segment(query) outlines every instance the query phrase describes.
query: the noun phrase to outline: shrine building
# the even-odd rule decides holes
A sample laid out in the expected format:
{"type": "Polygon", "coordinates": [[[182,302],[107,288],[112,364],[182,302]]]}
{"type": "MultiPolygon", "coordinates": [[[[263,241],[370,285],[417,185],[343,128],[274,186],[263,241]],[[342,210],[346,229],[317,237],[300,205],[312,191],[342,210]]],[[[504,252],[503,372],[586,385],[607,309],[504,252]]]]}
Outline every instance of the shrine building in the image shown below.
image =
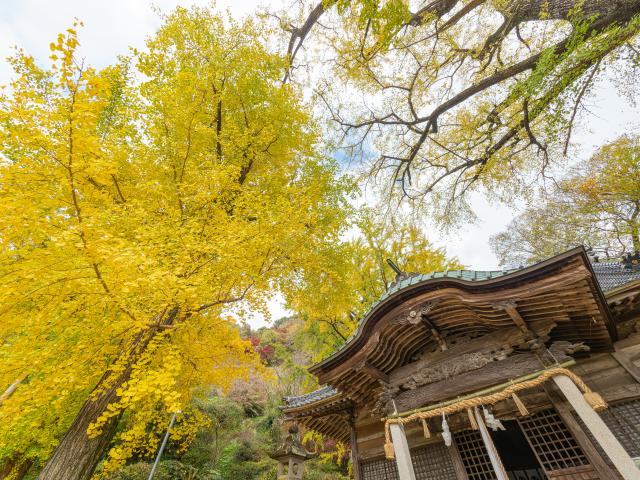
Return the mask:
{"type": "Polygon", "coordinates": [[[499,271],[452,271],[423,274],[399,273],[396,281],[361,320],[355,332],[339,350],[309,369],[323,387],[307,395],[286,398],[283,409],[286,420],[350,445],[355,480],[591,480],[640,479],[640,315],[640,255],[629,255],[620,263],[593,262],[581,246],[529,267],[499,271]]]}

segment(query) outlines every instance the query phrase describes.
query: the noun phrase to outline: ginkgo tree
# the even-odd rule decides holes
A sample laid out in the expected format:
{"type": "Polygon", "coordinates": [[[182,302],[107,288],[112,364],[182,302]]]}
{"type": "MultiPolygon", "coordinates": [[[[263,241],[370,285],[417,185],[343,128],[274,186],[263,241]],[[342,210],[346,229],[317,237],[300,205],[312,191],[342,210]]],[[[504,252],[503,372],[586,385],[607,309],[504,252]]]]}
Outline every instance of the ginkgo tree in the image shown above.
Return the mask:
{"type": "Polygon", "coordinates": [[[351,239],[347,239],[337,248],[325,248],[318,253],[325,258],[318,270],[308,269],[305,275],[297,277],[284,291],[290,308],[304,320],[304,326],[299,335],[317,360],[332,352],[345,343],[357,326],[359,321],[396,280],[396,273],[386,260],[392,260],[402,271],[410,273],[426,273],[463,268],[458,260],[448,256],[445,249],[437,247],[429,241],[419,224],[410,219],[396,218],[384,218],[379,209],[363,208],[355,216],[351,239]]]}
{"type": "Polygon", "coordinates": [[[585,119],[583,113],[598,84],[603,78],[616,79],[621,92],[633,99],[637,96],[640,30],[640,0],[298,0],[294,9],[274,14],[286,35],[284,47],[293,65],[284,79],[309,82],[314,85],[337,129],[339,144],[372,176],[376,176],[387,193],[409,201],[414,208],[425,209],[444,224],[461,223],[473,212],[472,192],[481,192],[506,201],[518,196],[539,177],[548,176],[571,144],[572,131],[585,119]]]}
{"type": "Polygon", "coordinates": [[[288,283],[290,275],[319,267],[321,251],[333,248],[343,230],[350,183],[340,177],[338,167],[321,153],[319,132],[295,88],[280,82],[285,60],[266,49],[262,32],[250,21],[238,23],[202,8],[178,9],[163,17],[163,24],[145,47],[117,64],[97,71],[77,56],[77,31],[71,28],[51,44],[51,65],[43,66],[21,50],[11,59],[16,76],[0,100],[0,388],[7,394],[0,402],[0,462],[16,474],[34,461],[36,470],[47,459],[38,479],[90,479],[107,446],[113,445],[104,465],[103,476],[133,455],[152,455],[171,412],[183,410],[172,438],[187,441],[204,420],[187,408],[199,385],[228,386],[232,380],[261,368],[249,343],[242,340],[226,308],[234,304],[262,310],[271,291],[288,283]]]}

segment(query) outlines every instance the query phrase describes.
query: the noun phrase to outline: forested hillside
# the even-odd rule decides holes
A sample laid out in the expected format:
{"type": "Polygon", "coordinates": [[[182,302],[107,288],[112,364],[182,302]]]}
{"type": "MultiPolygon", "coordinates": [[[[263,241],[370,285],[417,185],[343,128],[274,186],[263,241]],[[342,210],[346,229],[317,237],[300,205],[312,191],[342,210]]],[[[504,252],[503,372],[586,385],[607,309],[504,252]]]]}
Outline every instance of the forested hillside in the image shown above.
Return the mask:
{"type": "MultiPolygon", "coordinates": [[[[262,328],[256,331],[246,328],[242,332],[243,337],[248,338],[269,370],[266,377],[255,376],[245,381],[237,381],[226,395],[213,389],[194,402],[196,409],[208,419],[208,423],[199,431],[191,445],[185,450],[181,450],[178,442],[170,443],[156,474],[156,479],[225,480],[274,479],[276,462],[269,458],[269,452],[275,450],[282,438],[282,423],[279,407],[283,396],[299,394],[313,387],[313,380],[306,372],[304,367],[310,363],[310,356],[304,353],[300,343],[303,323],[300,319],[293,317],[276,320],[271,327],[262,328]]],[[[305,444],[308,449],[317,452],[319,456],[306,465],[306,478],[318,480],[343,479],[348,472],[347,453],[344,447],[308,434],[305,444]]],[[[114,480],[146,480],[151,467],[148,459],[137,459],[108,478],[114,480]]]]}

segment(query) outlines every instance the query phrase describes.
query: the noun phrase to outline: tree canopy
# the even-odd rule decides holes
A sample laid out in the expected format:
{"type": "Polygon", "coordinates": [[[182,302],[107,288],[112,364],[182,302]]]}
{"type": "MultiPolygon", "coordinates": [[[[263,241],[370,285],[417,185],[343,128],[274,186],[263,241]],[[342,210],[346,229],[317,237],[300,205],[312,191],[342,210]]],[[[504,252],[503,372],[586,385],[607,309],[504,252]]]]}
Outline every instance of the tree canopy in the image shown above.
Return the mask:
{"type": "Polygon", "coordinates": [[[363,208],[355,219],[352,239],[343,243],[340,249],[325,250],[326,256],[318,271],[309,271],[309,275],[290,285],[284,290],[290,308],[303,318],[305,327],[300,335],[305,339],[316,360],[331,353],[344,343],[354,331],[359,321],[395,280],[396,274],[386,261],[390,259],[406,272],[426,273],[461,268],[457,259],[447,257],[445,250],[432,245],[416,223],[398,218],[384,221],[374,209],[363,208]]]}
{"type": "Polygon", "coordinates": [[[184,410],[173,437],[189,440],[201,419],[186,409],[199,384],[227,388],[233,380],[261,367],[249,343],[241,339],[234,321],[224,307],[237,302],[251,309],[264,309],[267,297],[294,272],[317,267],[317,251],[336,243],[344,226],[349,184],[341,179],[335,162],[323,155],[318,132],[296,87],[279,82],[285,59],[266,50],[261,31],[251,21],[237,22],[201,8],[178,9],[163,18],[163,25],[142,50],[103,70],[93,69],[76,56],[78,37],[73,27],[51,44],[51,65],[44,67],[21,50],[11,60],[16,77],[0,102],[0,202],[3,206],[0,218],[0,364],[0,386],[18,385],[0,406],[0,461],[44,461],[66,431],[39,478],[89,478],[120,417],[125,423],[109,455],[105,472],[135,455],[152,455],[171,412],[184,410]]]}
{"type": "Polygon", "coordinates": [[[365,173],[379,177],[386,193],[403,198],[445,223],[461,222],[473,213],[468,194],[478,190],[504,200],[518,194],[537,178],[546,176],[566,152],[572,129],[595,82],[609,71],[625,77],[624,85],[634,93],[637,75],[640,1],[634,0],[602,1],[529,0],[500,1],[480,0],[440,0],[421,2],[362,0],[324,0],[320,3],[304,4],[299,19],[287,12],[276,16],[288,36],[288,52],[292,65],[285,79],[306,80],[301,71],[312,69],[311,80],[338,130],[338,144],[364,165],[365,173]],[[319,42],[325,49],[309,48],[319,42]],[[332,53],[318,58],[328,48],[332,53]]]}
{"type": "Polygon", "coordinates": [[[640,250],[640,137],[625,135],[599,149],[586,163],[577,165],[565,178],[557,183],[554,189],[545,193],[541,204],[527,208],[509,224],[507,230],[492,237],[491,244],[502,265],[515,264],[526,264],[544,259],[578,245],[587,245],[593,254],[603,258],[619,258],[625,254],[640,250]]]}

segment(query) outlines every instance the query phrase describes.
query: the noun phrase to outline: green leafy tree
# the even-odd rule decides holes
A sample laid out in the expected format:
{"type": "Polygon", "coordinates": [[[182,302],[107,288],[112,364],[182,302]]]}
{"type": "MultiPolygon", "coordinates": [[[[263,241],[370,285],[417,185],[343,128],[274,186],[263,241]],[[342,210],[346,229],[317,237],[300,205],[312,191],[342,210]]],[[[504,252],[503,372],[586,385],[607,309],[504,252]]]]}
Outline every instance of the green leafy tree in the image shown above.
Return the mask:
{"type": "Polygon", "coordinates": [[[622,136],[613,142],[602,147],[583,165],[578,167],[545,196],[541,206],[528,208],[511,222],[506,230],[492,237],[491,244],[502,265],[515,264],[525,264],[542,260],[577,245],[585,245],[602,258],[619,257],[626,253],[640,250],[640,136],[622,136]]]}
{"type": "Polygon", "coordinates": [[[468,194],[477,190],[506,200],[519,193],[537,176],[547,174],[549,165],[561,157],[555,153],[566,150],[573,127],[597,80],[611,73],[623,79],[624,93],[635,96],[639,61],[638,44],[640,0],[450,0],[415,2],[396,0],[314,0],[300,3],[299,18],[287,11],[277,16],[288,37],[287,51],[293,68],[284,79],[306,81],[302,73],[311,68],[310,80],[339,130],[338,144],[356,159],[361,159],[366,174],[381,177],[378,182],[388,194],[408,199],[416,207],[425,209],[444,223],[460,222],[473,213],[468,194]],[[322,69],[313,70],[314,61],[322,61],[322,69]],[[303,48],[314,43],[325,48],[303,48]]]}

